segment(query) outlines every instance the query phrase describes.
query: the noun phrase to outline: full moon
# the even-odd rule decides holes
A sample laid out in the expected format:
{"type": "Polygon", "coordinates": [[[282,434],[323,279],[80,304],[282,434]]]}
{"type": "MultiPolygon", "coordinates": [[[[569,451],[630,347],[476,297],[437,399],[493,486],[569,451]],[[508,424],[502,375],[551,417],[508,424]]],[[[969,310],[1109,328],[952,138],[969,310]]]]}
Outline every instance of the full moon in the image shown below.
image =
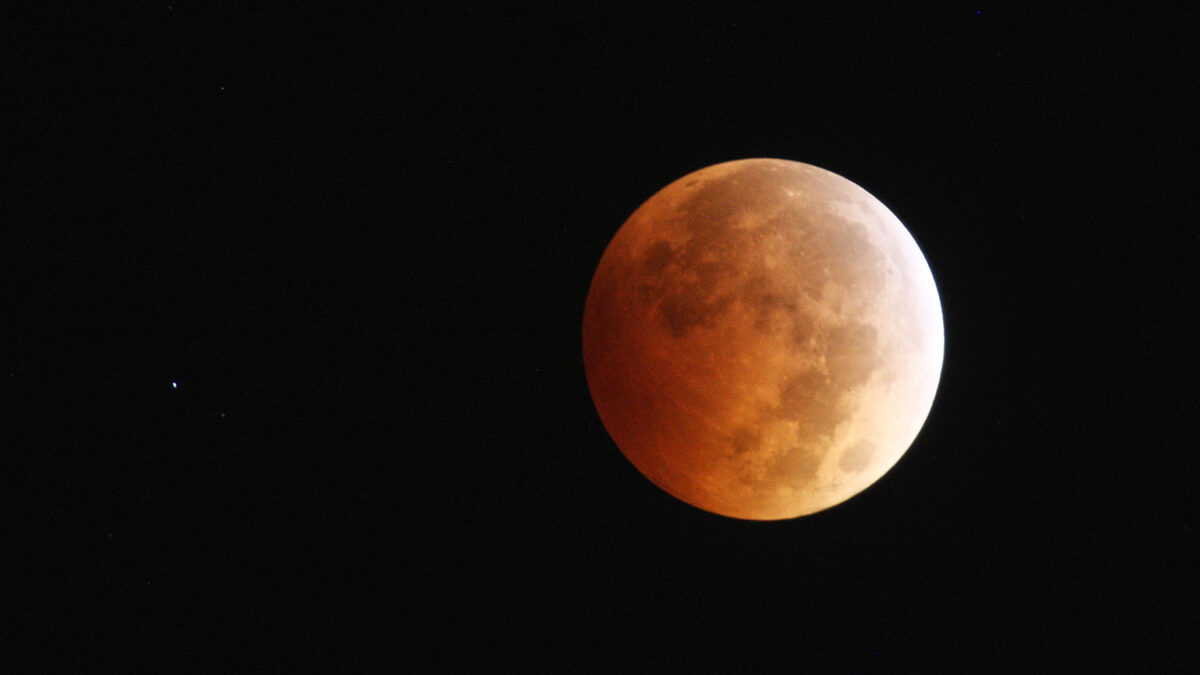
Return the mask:
{"type": "Polygon", "coordinates": [[[835,173],[804,163],[775,159],[749,159],[716,164],[684,176],[657,192],[630,216],[605,250],[591,283],[582,320],[583,355],[588,386],[603,425],[627,459],[652,482],[674,497],[706,511],[740,519],[775,520],[810,514],[841,503],[869,487],[894,466],[916,438],[932,406],[943,362],[944,332],[939,296],[929,267],[915,240],[892,212],[865,190],[835,173]]]}

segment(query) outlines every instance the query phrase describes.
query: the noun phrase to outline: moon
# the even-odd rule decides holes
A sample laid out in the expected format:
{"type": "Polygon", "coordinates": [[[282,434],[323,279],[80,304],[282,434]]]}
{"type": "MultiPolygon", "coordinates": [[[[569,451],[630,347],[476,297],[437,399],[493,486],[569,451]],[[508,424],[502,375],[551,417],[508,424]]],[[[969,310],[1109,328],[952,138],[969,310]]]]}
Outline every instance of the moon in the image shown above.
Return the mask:
{"type": "Polygon", "coordinates": [[[815,513],[843,502],[875,483],[896,464],[916,438],[932,406],[943,365],[944,340],[941,304],[930,268],[916,242],[897,217],[867,191],[835,173],[802,162],[756,158],[721,163],[688,174],[657,192],[631,215],[607,246],[593,277],[584,309],[582,343],[587,384],[603,425],[626,458],[655,485],[684,502],[713,513],[748,520],[779,520],[815,513]]]}

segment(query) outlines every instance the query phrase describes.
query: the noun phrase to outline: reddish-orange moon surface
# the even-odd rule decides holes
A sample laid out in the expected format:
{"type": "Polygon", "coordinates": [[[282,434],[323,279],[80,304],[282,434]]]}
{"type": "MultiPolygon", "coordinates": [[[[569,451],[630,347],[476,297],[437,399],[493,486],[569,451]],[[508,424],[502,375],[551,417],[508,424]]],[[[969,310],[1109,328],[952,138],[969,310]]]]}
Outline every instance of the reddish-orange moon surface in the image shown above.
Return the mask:
{"type": "Polygon", "coordinates": [[[916,438],[931,408],[943,365],[944,333],[940,301],[929,266],[910,233],[882,203],[849,180],[813,165],[776,159],[749,159],[713,165],[682,177],[656,193],[630,216],[605,250],[589,289],[583,320],[583,353],[588,386],[603,424],[623,454],[651,481],[680,500],[714,513],[742,519],[775,520],[809,514],[839,504],[872,485],[898,461],[916,438]]]}

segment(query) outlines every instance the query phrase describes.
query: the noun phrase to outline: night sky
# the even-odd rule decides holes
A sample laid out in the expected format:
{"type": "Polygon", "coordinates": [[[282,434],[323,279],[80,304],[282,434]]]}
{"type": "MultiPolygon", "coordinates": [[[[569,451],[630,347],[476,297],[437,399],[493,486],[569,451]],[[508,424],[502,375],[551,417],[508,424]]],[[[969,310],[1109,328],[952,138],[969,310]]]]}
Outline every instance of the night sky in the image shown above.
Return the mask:
{"type": "Polygon", "coordinates": [[[1013,12],[1000,3],[948,4],[934,13],[872,8],[756,13],[743,9],[619,12],[571,3],[525,11],[484,2],[467,11],[263,10],[182,3],[129,3],[123,14],[64,12],[45,22],[9,21],[0,264],[0,433],[15,529],[5,536],[5,638],[21,641],[11,667],[211,672],[310,666],[435,672],[451,665],[474,669],[686,671],[1053,668],[1069,665],[1153,670],[1183,661],[1197,641],[1196,358],[1196,13],[1013,12]],[[585,382],[579,333],[588,284],[607,243],[632,211],[665,184],[703,166],[750,156],[815,163],[863,186],[896,213],[923,249],[940,291],[946,326],[946,359],[937,399],[919,439],[894,469],[855,499],[810,517],[770,523],[738,521],[699,511],[659,491],[626,461],[602,427],[585,382]]]}

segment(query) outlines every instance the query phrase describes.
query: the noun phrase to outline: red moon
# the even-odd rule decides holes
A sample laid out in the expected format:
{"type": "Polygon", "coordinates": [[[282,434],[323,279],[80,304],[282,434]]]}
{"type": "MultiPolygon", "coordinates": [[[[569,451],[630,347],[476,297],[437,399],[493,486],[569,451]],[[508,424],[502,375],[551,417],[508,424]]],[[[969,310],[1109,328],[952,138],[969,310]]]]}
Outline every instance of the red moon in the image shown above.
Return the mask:
{"type": "Polygon", "coordinates": [[[686,175],[656,193],[630,216],[607,247],[592,280],[583,316],[583,355],[588,386],[602,422],[620,450],[649,480],[678,499],[710,512],[741,519],[778,520],[809,514],[837,505],[869,487],[894,466],[916,438],[932,406],[942,367],[944,336],[941,306],[929,265],[909,232],[881,202],[846,178],[812,165],[777,159],[747,159],[714,165],[686,175]]]}

